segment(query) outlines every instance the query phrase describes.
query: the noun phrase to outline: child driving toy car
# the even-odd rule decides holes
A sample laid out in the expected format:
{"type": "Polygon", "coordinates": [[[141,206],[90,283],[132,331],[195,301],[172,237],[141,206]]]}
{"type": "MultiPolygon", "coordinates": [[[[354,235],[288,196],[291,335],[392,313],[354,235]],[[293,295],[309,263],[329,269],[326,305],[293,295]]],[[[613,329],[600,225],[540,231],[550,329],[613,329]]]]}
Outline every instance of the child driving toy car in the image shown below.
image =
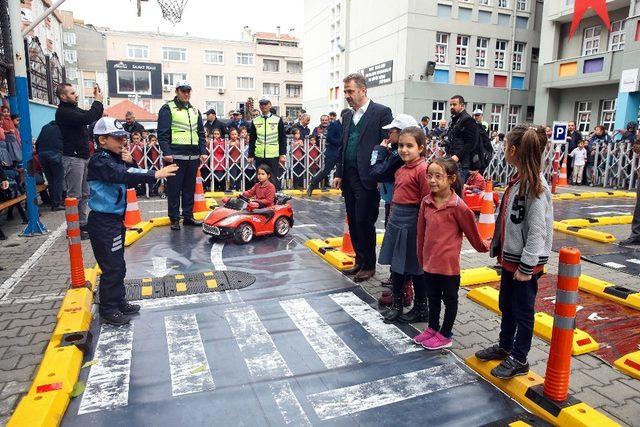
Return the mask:
{"type": "Polygon", "coordinates": [[[264,164],[258,167],[256,173],[258,181],[252,188],[242,193],[242,196],[260,204],[260,208],[265,208],[274,205],[274,201],[276,192],[275,185],[271,182],[272,174],[270,167],[264,164]]]}

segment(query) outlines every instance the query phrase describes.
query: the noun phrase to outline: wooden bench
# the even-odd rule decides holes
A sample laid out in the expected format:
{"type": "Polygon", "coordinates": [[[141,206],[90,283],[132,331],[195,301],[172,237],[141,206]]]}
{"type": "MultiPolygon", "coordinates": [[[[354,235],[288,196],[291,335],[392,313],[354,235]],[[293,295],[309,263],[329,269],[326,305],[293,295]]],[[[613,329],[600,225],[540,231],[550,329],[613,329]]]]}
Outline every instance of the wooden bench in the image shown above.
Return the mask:
{"type": "MultiPolygon", "coordinates": [[[[28,220],[25,211],[22,204],[26,199],[26,194],[23,194],[17,197],[0,202],[0,212],[15,205],[24,224],[28,222],[28,220]]],[[[48,184],[36,185],[36,193],[40,194],[39,193],[47,189],[48,184]]],[[[6,240],[6,237],[0,226],[0,240],[6,240]]]]}

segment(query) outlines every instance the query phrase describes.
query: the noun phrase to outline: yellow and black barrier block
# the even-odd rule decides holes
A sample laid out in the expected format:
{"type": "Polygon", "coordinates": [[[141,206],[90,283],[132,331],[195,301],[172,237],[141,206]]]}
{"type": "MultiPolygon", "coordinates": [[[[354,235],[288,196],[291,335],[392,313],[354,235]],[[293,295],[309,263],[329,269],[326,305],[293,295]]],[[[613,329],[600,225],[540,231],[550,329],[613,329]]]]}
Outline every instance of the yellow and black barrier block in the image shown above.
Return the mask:
{"type": "Polygon", "coordinates": [[[153,224],[154,227],[167,226],[171,225],[171,219],[167,216],[163,216],[165,217],[158,217],[150,219],[149,222],[153,224]]]}
{"type": "Polygon", "coordinates": [[[498,269],[489,267],[481,267],[477,268],[473,268],[465,269],[461,270],[460,274],[461,278],[460,286],[470,286],[474,285],[483,284],[500,281],[501,275],[498,269]]]}
{"type": "Polygon", "coordinates": [[[70,400],[69,394],[62,390],[58,390],[48,392],[24,396],[18,405],[12,416],[7,423],[7,427],[39,427],[58,426],[61,422],[70,400]]]}
{"type": "MultiPolygon", "coordinates": [[[[340,271],[346,270],[355,267],[355,258],[341,251],[340,248],[342,247],[343,237],[331,237],[333,238],[321,239],[311,239],[305,242],[305,246],[306,246],[328,263],[340,271]]],[[[376,244],[381,245],[384,237],[384,233],[378,233],[376,239],[376,244]]]]}
{"type": "Polygon", "coordinates": [[[149,221],[143,221],[130,228],[126,230],[125,237],[125,241],[124,246],[127,247],[131,245],[148,233],[152,229],[154,228],[154,224],[149,221]]]}
{"type": "Polygon", "coordinates": [[[556,402],[544,396],[543,391],[544,378],[532,371],[526,375],[518,376],[508,380],[502,380],[491,375],[491,370],[498,365],[500,361],[483,362],[472,356],[466,359],[466,364],[495,386],[517,401],[527,409],[551,424],[558,426],[587,427],[612,427],[620,425],[590,406],[570,396],[563,402],[556,402]]]}
{"type": "Polygon", "coordinates": [[[631,192],[627,191],[618,190],[616,191],[608,191],[586,192],[578,192],[562,193],[553,195],[553,200],[581,200],[603,198],[635,198],[636,196],[635,192],[631,192]]]}
{"type": "Polygon", "coordinates": [[[640,310],[640,292],[623,286],[619,286],[584,274],[580,276],[579,283],[579,289],[608,300],[614,301],[634,309],[640,310]]]}
{"type": "Polygon", "coordinates": [[[562,233],[572,235],[599,242],[604,243],[611,243],[617,240],[612,234],[590,229],[586,227],[572,226],[568,224],[563,223],[559,221],[554,221],[553,225],[553,229],[562,233]]]}
{"type": "Polygon", "coordinates": [[[236,197],[241,194],[241,192],[234,190],[232,191],[213,191],[205,192],[205,199],[210,198],[217,198],[232,197],[236,197]]]}
{"type": "Polygon", "coordinates": [[[639,380],[640,380],[640,351],[636,351],[623,356],[614,362],[614,366],[621,371],[639,380]]]}
{"type": "Polygon", "coordinates": [[[633,217],[632,215],[622,215],[618,216],[613,216],[593,217],[570,219],[561,220],[558,222],[572,226],[583,227],[609,226],[612,225],[627,225],[632,223],[633,217]]]}
{"type": "MultiPolygon", "coordinates": [[[[499,307],[499,291],[489,286],[482,286],[471,290],[466,294],[468,298],[490,310],[497,314],[501,314],[499,307]]],[[[599,344],[592,338],[590,334],[582,330],[576,328],[574,332],[572,346],[572,355],[579,355],[591,352],[599,349],[599,344]]],[[[539,312],[534,315],[534,333],[543,340],[550,342],[553,330],[553,316],[546,314],[548,313],[539,312]]]]}

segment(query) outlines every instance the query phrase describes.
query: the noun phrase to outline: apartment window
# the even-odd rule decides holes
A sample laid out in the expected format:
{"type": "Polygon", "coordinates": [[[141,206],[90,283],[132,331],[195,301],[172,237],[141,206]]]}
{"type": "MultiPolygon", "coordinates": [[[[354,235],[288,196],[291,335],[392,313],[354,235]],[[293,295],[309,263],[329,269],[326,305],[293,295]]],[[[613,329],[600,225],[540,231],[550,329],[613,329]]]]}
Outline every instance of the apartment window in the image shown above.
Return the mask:
{"type": "Polygon", "coordinates": [[[268,95],[279,96],[280,94],[280,84],[276,83],[263,83],[263,94],[268,95]]]}
{"type": "Polygon", "coordinates": [[[477,0],[477,3],[481,5],[489,5],[489,0],[477,0]]]}
{"type": "Polygon", "coordinates": [[[270,72],[279,72],[279,68],[280,62],[279,60],[268,59],[264,59],[263,62],[263,71],[270,72]]]}
{"type": "Polygon", "coordinates": [[[446,64],[447,62],[449,37],[450,35],[446,33],[436,33],[435,60],[436,63],[446,64]]]}
{"type": "Polygon", "coordinates": [[[504,8],[508,8],[509,7],[509,3],[508,0],[498,0],[498,7],[504,8]]]}
{"type": "Polygon", "coordinates": [[[585,28],[584,32],[583,43],[583,55],[589,55],[593,54],[598,53],[599,49],[600,42],[601,26],[595,26],[593,27],[585,28]]]}
{"type": "Polygon", "coordinates": [[[64,44],[74,46],[72,45],[76,45],[76,34],[72,32],[63,32],[63,40],[64,44]]]}
{"type": "Polygon", "coordinates": [[[477,37],[475,66],[481,68],[487,68],[487,57],[488,51],[489,39],[487,38],[477,37]]]}
{"type": "Polygon", "coordinates": [[[163,73],[163,85],[165,85],[174,86],[178,81],[183,80],[187,80],[187,74],[185,73],[163,73]]]}
{"type": "Polygon", "coordinates": [[[609,51],[614,51],[623,50],[625,46],[625,20],[621,20],[617,21],[611,23],[612,29],[609,36],[609,51]]]}
{"type": "Polygon", "coordinates": [[[162,50],[163,60],[168,61],[175,61],[186,62],[187,58],[187,48],[163,47],[162,50]]]}
{"type": "Polygon", "coordinates": [[[484,103],[473,103],[473,107],[472,112],[478,109],[482,110],[484,113],[485,105],[484,103]]]}
{"type": "Polygon", "coordinates": [[[516,6],[518,11],[526,11],[527,9],[527,0],[517,0],[516,6]]]}
{"type": "Polygon", "coordinates": [[[215,89],[224,88],[224,76],[214,75],[205,75],[205,88],[211,88],[215,89]]]}
{"type": "MultiPolygon", "coordinates": [[[[287,67],[287,73],[291,73],[298,74],[302,73],[302,62],[296,61],[287,61],[286,65],[287,67]]],[[[333,57],[332,60],[333,62],[333,57]]]]}
{"type": "Polygon", "coordinates": [[[96,84],[96,80],[94,79],[90,79],[86,78],[88,79],[84,79],[83,83],[83,87],[88,89],[92,89],[95,85],[96,84]]]}
{"type": "Polygon", "coordinates": [[[603,100],[601,108],[601,118],[600,123],[604,126],[606,131],[611,132],[614,130],[615,117],[616,109],[616,98],[611,100],[603,100]]]}
{"type": "Polygon", "coordinates": [[[459,7],[458,12],[458,19],[461,21],[466,22],[471,21],[472,11],[472,9],[470,8],[463,7],[459,7]]]}
{"type": "Polygon", "coordinates": [[[254,55],[251,53],[247,53],[237,52],[236,55],[236,64],[239,65],[254,65],[254,55]]]}
{"type": "Polygon", "coordinates": [[[509,131],[514,128],[517,124],[518,123],[521,109],[521,107],[516,105],[515,105],[510,106],[510,107],[507,126],[507,131],[509,131]]]}
{"type": "Polygon", "coordinates": [[[590,127],[591,117],[591,101],[583,101],[577,103],[577,130],[581,132],[588,132],[590,127]]]}
{"type": "Polygon", "coordinates": [[[438,125],[437,124],[441,119],[445,118],[445,111],[447,102],[445,101],[433,101],[432,108],[432,122],[436,123],[436,127],[438,125]]]}
{"type": "Polygon", "coordinates": [[[136,45],[129,44],[127,47],[127,58],[144,59],[149,59],[149,46],[143,45],[136,45]]]}
{"type": "Polygon", "coordinates": [[[504,70],[505,68],[505,60],[508,42],[505,40],[496,40],[495,51],[495,58],[494,67],[495,69],[504,70]]]}
{"type": "Polygon", "coordinates": [[[523,71],[523,67],[525,50],[525,43],[515,42],[514,45],[513,55],[512,70],[515,71],[523,71]]]}
{"type": "Polygon", "coordinates": [[[204,53],[204,62],[208,64],[222,64],[224,58],[223,53],[222,51],[212,50],[205,50],[204,53]]]}
{"type": "Polygon", "coordinates": [[[64,51],[64,58],[65,62],[73,63],[77,62],[77,51],[75,50],[71,50],[67,49],[65,50],[64,51]]]}
{"type": "Polygon", "coordinates": [[[298,113],[302,110],[302,106],[286,106],[285,110],[285,114],[286,118],[290,119],[294,119],[296,118],[298,113]]]}
{"type": "Polygon", "coordinates": [[[490,120],[490,130],[493,131],[500,132],[501,126],[501,119],[502,115],[503,105],[497,104],[492,105],[490,120]]]}
{"type": "Polygon", "coordinates": [[[117,92],[120,94],[151,94],[151,74],[149,71],[135,70],[116,70],[117,78],[117,92]]]}
{"type": "Polygon", "coordinates": [[[218,117],[222,117],[225,113],[224,108],[224,101],[205,101],[204,107],[204,111],[208,111],[209,109],[213,109],[217,114],[218,117]]]}
{"type": "Polygon", "coordinates": [[[302,85],[298,84],[287,84],[286,87],[286,96],[289,98],[297,98],[301,97],[302,85]]]}
{"type": "Polygon", "coordinates": [[[236,88],[238,89],[249,90],[253,90],[254,88],[254,78],[252,77],[237,77],[236,80],[236,88]]]}
{"type": "Polygon", "coordinates": [[[468,56],[469,36],[462,35],[458,35],[456,45],[456,65],[464,66],[468,66],[468,56]]]}
{"type": "Polygon", "coordinates": [[[65,72],[67,80],[76,80],[78,76],[78,72],[77,68],[74,68],[70,67],[65,69],[65,72]]]}

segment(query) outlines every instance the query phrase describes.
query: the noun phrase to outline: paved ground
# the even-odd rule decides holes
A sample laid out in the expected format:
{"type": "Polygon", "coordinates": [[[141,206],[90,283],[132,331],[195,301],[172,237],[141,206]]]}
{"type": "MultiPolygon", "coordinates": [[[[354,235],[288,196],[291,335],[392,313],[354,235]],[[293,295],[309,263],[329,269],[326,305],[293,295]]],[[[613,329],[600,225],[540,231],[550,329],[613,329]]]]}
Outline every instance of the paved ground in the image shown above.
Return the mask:
{"type": "MultiPolygon", "coordinates": [[[[3,218],[2,227],[9,240],[0,242],[2,254],[0,277],[0,425],[4,425],[20,397],[28,388],[54,326],[56,312],[69,281],[69,266],[64,227],[60,228],[64,218],[64,212],[53,213],[45,211],[42,220],[52,233],[42,237],[24,238],[16,236],[24,227],[17,219],[7,223],[3,218]]],[[[594,356],[584,355],[572,359],[571,390],[576,397],[601,410],[622,424],[627,426],[640,425],[640,382],[620,373],[594,356]]],[[[496,341],[499,328],[499,317],[466,298],[466,290],[461,288],[459,313],[454,330],[454,353],[464,359],[477,350],[496,341]]],[[[639,277],[584,262],[583,272],[592,276],[640,290],[639,277]]],[[[530,357],[532,369],[544,375],[549,345],[535,337],[530,357]]],[[[140,202],[143,217],[160,216],[166,209],[166,200],[153,200],[140,202]]],[[[491,265],[493,261],[483,254],[469,253],[462,256],[462,268],[491,265]]],[[[365,284],[365,289],[376,297],[383,289],[378,279],[384,279],[389,271],[380,266],[376,278],[365,284]]],[[[94,265],[88,241],[83,243],[85,266],[94,265]]],[[[608,231],[620,238],[626,238],[628,227],[609,227],[608,231]]],[[[552,257],[549,269],[551,273],[557,272],[557,257],[552,257]]],[[[598,201],[604,205],[608,201],[598,201]]]]}

